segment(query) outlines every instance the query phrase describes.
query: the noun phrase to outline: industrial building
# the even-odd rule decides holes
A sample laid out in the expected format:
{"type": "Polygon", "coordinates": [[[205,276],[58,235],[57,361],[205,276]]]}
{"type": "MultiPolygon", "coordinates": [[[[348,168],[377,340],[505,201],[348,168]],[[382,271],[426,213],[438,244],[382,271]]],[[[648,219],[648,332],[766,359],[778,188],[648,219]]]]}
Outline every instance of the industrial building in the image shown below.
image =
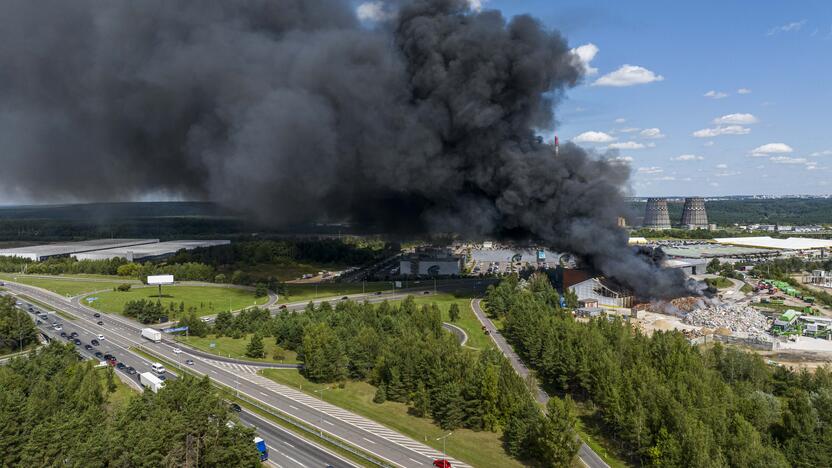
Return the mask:
{"type": "Polygon", "coordinates": [[[685,199],[680,225],[684,229],[710,229],[706,211],[704,198],[698,197],[690,197],[685,199]]]}
{"type": "Polygon", "coordinates": [[[456,255],[445,249],[427,248],[419,248],[412,254],[404,257],[400,260],[399,267],[399,274],[405,276],[453,276],[461,274],[463,266],[463,257],[456,255]]]}
{"type": "Polygon", "coordinates": [[[159,242],[152,244],[136,245],[90,251],[82,253],[72,254],[72,256],[79,260],[97,260],[119,258],[123,258],[129,261],[143,261],[159,259],[172,255],[181,250],[192,250],[197,248],[231,244],[229,240],[181,240],[179,241],[159,242]]]}
{"type": "Polygon", "coordinates": [[[832,240],[808,238],[796,237],[790,237],[786,239],[777,239],[766,236],[760,237],[751,237],[717,238],[713,240],[720,244],[784,250],[812,250],[827,249],[832,247],[832,240]]]}
{"type": "Polygon", "coordinates": [[[648,198],[645,210],[645,215],[643,224],[645,228],[656,230],[666,230],[671,228],[667,199],[663,198],[648,198]]]}
{"type": "Polygon", "coordinates": [[[632,292],[621,286],[614,283],[603,277],[594,277],[570,286],[567,288],[576,294],[579,300],[588,301],[595,301],[599,306],[620,307],[629,308],[633,306],[635,299],[632,292]]]}
{"type": "Polygon", "coordinates": [[[62,257],[105,249],[122,248],[135,248],[142,245],[158,244],[160,239],[98,239],[77,242],[57,243],[7,249],[0,250],[0,256],[15,257],[25,258],[36,261],[40,261],[55,257],[62,257]]]}

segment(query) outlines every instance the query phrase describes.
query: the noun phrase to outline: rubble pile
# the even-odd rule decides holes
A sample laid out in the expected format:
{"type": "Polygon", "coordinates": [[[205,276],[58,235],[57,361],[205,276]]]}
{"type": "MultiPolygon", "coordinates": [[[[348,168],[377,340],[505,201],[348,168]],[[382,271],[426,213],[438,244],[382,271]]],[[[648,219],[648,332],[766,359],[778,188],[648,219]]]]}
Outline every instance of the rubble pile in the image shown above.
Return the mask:
{"type": "Polygon", "coordinates": [[[704,305],[693,310],[683,316],[683,322],[691,325],[704,327],[712,329],[726,329],[739,336],[743,335],[751,338],[770,339],[767,332],[768,325],[766,317],[750,306],[742,304],[719,303],[704,305]]]}

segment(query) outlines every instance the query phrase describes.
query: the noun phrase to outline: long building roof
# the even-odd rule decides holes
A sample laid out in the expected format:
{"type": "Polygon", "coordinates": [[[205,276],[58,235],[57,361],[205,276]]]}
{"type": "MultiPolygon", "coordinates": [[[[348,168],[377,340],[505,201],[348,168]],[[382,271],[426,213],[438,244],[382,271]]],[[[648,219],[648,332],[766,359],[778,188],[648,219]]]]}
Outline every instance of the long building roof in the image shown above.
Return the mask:
{"type": "Polygon", "coordinates": [[[767,236],[760,237],[750,237],[718,238],[713,240],[721,244],[746,246],[786,250],[804,250],[826,248],[832,247],[832,240],[819,239],[796,237],[792,237],[785,239],[777,239],[767,236]]]}
{"type": "Polygon", "coordinates": [[[57,243],[7,249],[0,250],[0,256],[13,256],[37,260],[50,257],[68,255],[104,249],[115,248],[129,247],[141,245],[158,243],[160,239],[97,239],[75,242],[57,243]]]}
{"type": "Polygon", "coordinates": [[[189,250],[201,247],[206,247],[230,244],[229,240],[180,240],[178,241],[159,242],[153,244],[130,246],[99,250],[75,254],[72,255],[80,260],[87,259],[91,260],[120,258],[124,258],[129,260],[150,259],[173,254],[182,249],[189,250]]]}

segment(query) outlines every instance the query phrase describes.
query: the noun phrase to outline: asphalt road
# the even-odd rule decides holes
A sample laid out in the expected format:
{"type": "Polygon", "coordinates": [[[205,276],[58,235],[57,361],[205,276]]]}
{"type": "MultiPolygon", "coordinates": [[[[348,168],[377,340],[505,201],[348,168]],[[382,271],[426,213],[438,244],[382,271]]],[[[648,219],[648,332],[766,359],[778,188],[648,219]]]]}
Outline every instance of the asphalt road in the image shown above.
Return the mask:
{"type": "MultiPolygon", "coordinates": [[[[288,387],[277,384],[259,375],[242,371],[239,367],[188,353],[186,348],[178,343],[166,340],[160,343],[152,343],[140,337],[141,325],[127,318],[113,314],[102,314],[103,328],[95,324],[98,319],[93,317],[94,310],[38,288],[7,282],[6,286],[10,291],[25,294],[40,302],[78,317],[70,326],[88,330],[89,336],[102,332],[111,351],[120,359],[128,360],[128,354],[143,360],[128,349],[132,347],[141,347],[181,366],[186,359],[192,359],[195,364],[188,367],[194,372],[209,376],[214,380],[238,391],[251,399],[279,410],[318,429],[322,434],[348,441],[352,445],[371,453],[394,466],[409,467],[431,466],[433,460],[442,456],[440,452],[367,419],[354,414],[288,387]],[[185,349],[180,353],[173,353],[174,346],[185,349]]],[[[453,467],[467,467],[464,463],[448,458],[453,467]]],[[[66,327],[70,320],[61,320],[66,327]]],[[[140,364],[147,370],[147,361],[140,364]]]]}
{"type": "MultiPolygon", "coordinates": [[[[486,327],[493,341],[500,350],[509,360],[512,366],[519,375],[525,379],[529,374],[529,370],[507,342],[481,308],[481,299],[473,299],[471,302],[471,307],[481,324],[486,327]]],[[[578,453],[578,457],[583,464],[591,468],[609,468],[609,465],[604,462],[587,444],[582,443],[578,453]]],[[[549,400],[549,396],[539,386],[535,396],[538,401],[544,404],[549,400]]]]}
{"type": "MultiPolygon", "coordinates": [[[[242,423],[255,428],[258,435],[263,438],[269,448],[270,454],[269,463],[275,466],[286,467],[321,467],[332,466],[336,468],[353,467],[357,465],[271,422],[244,410],[237,415],[242,423]]],[[[47,312],[48,319],[38,326],[39,331],[54,341],[72,341],[59,335],[62,331],[68,335],[75,332],[82,344],[75,347],[84,358],[100,360],[93,354],[98,351],[115,355],[118,361],[134,368],[137,372],[131,375],[125,369],[116,371],[122,379],[136,389],[143,390],[138,381],[139,374],[150,370],[151,362],[139,355],[133,353],[114,340],[108,340],[106,328],[95,325],[83,320],[67,320],[51,312],[47,312]],[[105,334],[105,339],[91,350],[86,350],[84,346],[90,344],[93,339],[97,339],[97,334],[105,334]],[[62,330],[58,331],[53,328],[52,322],[60,323],[62,330]]],[[[36,312],[42,310],[35,304],[30,304],[24,299],[19,299],[23,304],[22,308],[28,311],[28,307],[32,306],[36,312]]],[[[172,369],[167,374],[168,380],[176,378],[176,370],[172,369]]],[[[33,313],[33,320],[39,320],[33,313]]]]}

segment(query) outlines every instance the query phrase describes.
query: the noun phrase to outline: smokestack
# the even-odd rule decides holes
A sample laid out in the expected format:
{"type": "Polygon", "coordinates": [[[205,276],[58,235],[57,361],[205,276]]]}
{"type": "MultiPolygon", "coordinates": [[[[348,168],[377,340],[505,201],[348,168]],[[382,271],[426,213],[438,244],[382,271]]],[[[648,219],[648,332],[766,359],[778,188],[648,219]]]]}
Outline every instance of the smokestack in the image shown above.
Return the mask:
{"type": "Polygon", "coordinates": [[[559,154],[559,140],[556,134],[554,140],[555,156],[557,157],[559,154]]]}
{"type": "Polygon", "coordinates": [[[645,228],[656,230],[666,230],[671,228],[668,206],[666,198],[648,198],[646,206],[644,220],[643,224],[645,228]]]}
{"type": "Polygon", "coordinates": [[[387,23],[371,29],[359,23],[350,0],[243,0],[206,2],[197,0],[7,0],[0,2],[0,45],[0,100],[0,141],[4,142],[0,189],[36,200],[129,200],[148,196],[213,200],[274,225],[327,221],[371,224],[390,233],[455,232],[465,236],[540,241],[552,250],[569,252],[644,297],[668,298],[688,293],[681,272],[661,269],[632,250],[615,220],[626,213],[629,167],[590,155],[574,144],[548,146],[537,140],[537,130],[555,127],[553,109],[566,90],[580,83],[584,69],[561,34],[526,14],[505,18],[497,10],[472,11],[465,0],[399,0],[387,23]]]}
{"type": "Polygon", "coordinates": [[[685,199],[680,223],[683,228],[690,229],[709,229],[704,197],[690,197],[685,199]]]}

